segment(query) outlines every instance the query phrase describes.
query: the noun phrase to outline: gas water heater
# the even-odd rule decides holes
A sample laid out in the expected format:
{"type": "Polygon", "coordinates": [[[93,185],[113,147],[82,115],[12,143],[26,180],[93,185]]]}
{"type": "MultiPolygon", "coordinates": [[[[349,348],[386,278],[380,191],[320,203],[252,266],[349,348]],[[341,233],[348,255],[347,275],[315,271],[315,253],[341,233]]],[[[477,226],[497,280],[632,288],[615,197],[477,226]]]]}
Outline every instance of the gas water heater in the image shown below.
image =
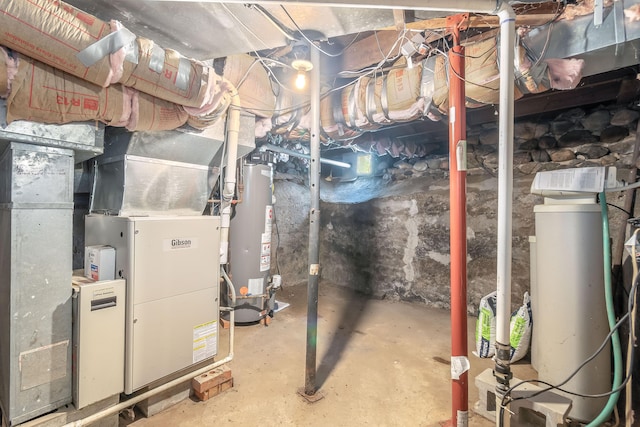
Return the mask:
{"type": "Polygon", "coordinates": [[[272,191],[272,165],[257,162],[245,162],[241,170],[244,191],[235,207],[235,211],[230,224],[230,265],[232,280],[237,297],[235,312],[235,323],[251,323],[259,321],[269,313],[268,305],[270,297],[267,287],[271,264],[271,241],[273,216],[272,191]]]}

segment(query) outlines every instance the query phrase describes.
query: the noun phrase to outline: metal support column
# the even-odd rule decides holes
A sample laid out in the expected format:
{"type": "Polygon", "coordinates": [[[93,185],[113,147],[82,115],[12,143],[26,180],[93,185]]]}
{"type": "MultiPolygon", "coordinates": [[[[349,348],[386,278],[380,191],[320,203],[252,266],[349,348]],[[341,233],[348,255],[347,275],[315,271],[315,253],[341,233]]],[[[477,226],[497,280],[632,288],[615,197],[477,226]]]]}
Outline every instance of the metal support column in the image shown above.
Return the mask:
{"type": "Polygon", "coordinates": [[[320,142],[319,138],[320,126],[319,108],[320,102],[320,89],[319,52],[314,47],[310,47],[310,58],[313,65],[310,81],[311,85],[310,96],[311,118],[310,141],[310,192],[311,196],[310,211],[309,246],[309,261],[307,329],[306,358],[304,395],[311,396],[316,395],[316,361],[318,294],[319,270],[319,256],[320,208],[319,200],[320,188],[320,142]]]}
{"type": "Polygon", "coordinates": [[[451,330],[452,396],[452,425],[467,427],[468,423],[468,380],[467,339],[467,280],[466,259],[467,255],[466,236],[466,113],[464,80],[465,72],[464,49],[460,44],[459,32],[468,20],[468,13],[447,17],[447,27],[453,37],[453,46],[449,52],[449,116],[450,128],[449,132],[450,184],[450,248],[451,264],[450,268],[451,292],[451,330]]]}

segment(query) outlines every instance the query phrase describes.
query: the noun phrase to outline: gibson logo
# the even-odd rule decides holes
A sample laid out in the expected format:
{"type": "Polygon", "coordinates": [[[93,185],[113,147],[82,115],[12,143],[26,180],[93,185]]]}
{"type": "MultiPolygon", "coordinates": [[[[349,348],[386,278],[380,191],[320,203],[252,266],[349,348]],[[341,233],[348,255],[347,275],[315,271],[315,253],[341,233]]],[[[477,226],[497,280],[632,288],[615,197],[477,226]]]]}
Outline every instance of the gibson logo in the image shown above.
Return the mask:
{"type": "Polygon", "coordinates": [[[169,251],[190,250],[197,249],[199,245],[198,237],[182,237],[184,238],[163,239],[162,246],[163,244],[163,251],[167,252],[169,251]]]}
{"type": "Polygon", "coordinates": [[[171,242],[171,247],[174,248],[186,248],[191,247],[192,242],[188,239],[172,239],[171,242]]]}

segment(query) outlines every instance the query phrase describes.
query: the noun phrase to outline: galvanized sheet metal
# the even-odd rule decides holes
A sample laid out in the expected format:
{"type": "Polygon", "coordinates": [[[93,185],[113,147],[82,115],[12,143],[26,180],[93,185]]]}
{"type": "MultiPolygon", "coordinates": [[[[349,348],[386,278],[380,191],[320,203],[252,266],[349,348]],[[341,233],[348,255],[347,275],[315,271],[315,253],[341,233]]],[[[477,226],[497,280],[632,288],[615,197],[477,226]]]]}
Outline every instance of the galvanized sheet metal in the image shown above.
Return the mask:
{"type": "Polygon", "coordinates": [[[603,23],[598,26],[594,25],[593,15],[580,16],[570,20],[560,20],[538,28],[534,28],[523,37],[524,44],[543,59],[548,58],[576,58],[586,60],[582,73],[583,77],[610,71],[639,63],[638,54],[640,47],[640,21],[625,18],[624,10],[638,4],[640,0],[620,0],[613,2],[613,6],[604,9],[604,16],[603,23]]]}
{"type": "MultiPolygon", "coordinates": [[[[201,215],[220,172],[225,134],[224,122],[222,121],[203,132],[194,132],[181,130],[158,132],[129,132],[112,128],[107,129],[104,155],[98,157],[91,204],[91,212],[125,216],[166,215],[201,215]]],[[[246,155],[255,148],[255,118],[251,115],[241,115],[239,156],[246,155]]]]}
{"type": "Polygon", "coordinates": [[[61,125],[46,124],[20,120],[15,121],[10,124],[6,124],[6,100],[0,98],[0,153],[4,150],[10,142],[18,142],[49,147],[70,149],[74,151],[75,162],[80,162],[94,157],[103,153],[104,135],[104,125],[99,123],[80,122],[61,125]]]}

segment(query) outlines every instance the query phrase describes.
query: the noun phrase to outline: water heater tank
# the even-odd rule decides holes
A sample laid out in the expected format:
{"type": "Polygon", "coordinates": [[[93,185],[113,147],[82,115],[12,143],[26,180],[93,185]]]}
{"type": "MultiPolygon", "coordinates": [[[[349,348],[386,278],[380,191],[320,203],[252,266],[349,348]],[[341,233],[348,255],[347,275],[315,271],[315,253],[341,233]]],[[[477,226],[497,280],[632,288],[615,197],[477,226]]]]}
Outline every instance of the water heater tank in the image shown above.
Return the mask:
{"type": "MultiPolygon", "coordinates": [[[[532,351],[535,356],[539,379],[555,385],[563,381],[599,347],[609,332],[605,302],[601,215],[599,205],[592,201],[586,202],[583,198],[578,202],[569,200],[535,206],[536,254],[536,285],[532,290],[532,303],[538,306],[534,309],[532,351]]],[[[608,346],[599,356],[584,367],[563,388],[573,392],[588,394],[605,393],[611,389],[610,351],[608,346]]],[[[606,398],[592,399],[566,395],[574,402],[569,417],[579,421],[590,421],[598,415],[606,403],[606,398]]]]}
{"type": "Polygon", "coordinates": [[[266,315],[267,289],[268,278],[271,264],[271,240],[273,213],[272,198],[272,169],[270,165],[264,164],[243,164],[244,190],[241,201],[235,205],[235,211],[230,224],[230,264],[233,284],[238,298],[235,311],[235,323],[250,323],[258,321],[266,315]]]}

